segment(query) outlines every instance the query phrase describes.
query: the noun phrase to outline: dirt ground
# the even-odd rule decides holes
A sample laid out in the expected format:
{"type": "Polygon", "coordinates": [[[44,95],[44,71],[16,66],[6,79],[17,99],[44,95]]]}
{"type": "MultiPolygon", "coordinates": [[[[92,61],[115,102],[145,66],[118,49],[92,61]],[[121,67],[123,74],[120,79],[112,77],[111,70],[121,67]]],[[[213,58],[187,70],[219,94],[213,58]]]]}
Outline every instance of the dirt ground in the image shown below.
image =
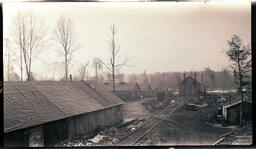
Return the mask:
{"type": "MultiPolygon", "coordinates": [[[[119,126],[115,126],[99,130],[92,135],[88,136],[84,139],[72,140],[67,140],[59,144],[61,146],[82,146],[112,146],[119,143],[118,142],[137,129],[143,124],[146,119],[153,115],[158,116],[164,119],[160,124],[156,127],[139,142],[143,146],[154,145],[213,145],[221,136],[235,130],[233,127],[220,127],[207,123],[207,117],[212,113],[216,112],[216,105],[210,105],[205,108],[195,111],[187,110],[184,105],[185,103],[193,101],[194,99],[190,97],[174,97],[168,99],[162,100],[158,100],[155,98],[147,98],[134,101],[127,102],[122,106],[123,112],[123,116],[124,120],[129,120],[133,119],[134,121],[126,125],[119,126]],[[169,113],[164,116],[158,114],[158,112],[162,111],[172,105],[177,106],[173,112],[169,113]]],[[[245,128],[249,134],[245,134],[250,136],[251,129],[251,125],[245,128]]],[[[227,139],[226,144],[233,144],[235,143],[227,139]]],[[[240,130],[240,132],[245,132],[244,130],[240,130]]],[[[239,137],[241,144],[241,138],[245,137],[239,137]]]]}
{"type": "MultiPolygon", "coordinates": [[[[184,106],[175,111],[170,115],[165,118],[153,131],[144,138],[144,143],[141,145],[198,145],[212,145],[218,140],[220,136],[227,133],[232,130],[228,128],[224,128],[214,127],[206,123],[207,121],[207,116],[215,110],[214,107],[210,108],[205,108],[204,110],[194,111],[187,111],[184,106]]],[[[185,102],[191,99],[183,99],[185,102]]],[[[185,98],[190,98],[189,96],[185,98]]]]}
{"type": "Polygon", "coordinates": [[[223,141],[218,144],[219,145],[231,145],[229,144],[234,145],[251,145],[252,143],[252,122],[250,121],[246,123],[242,128],[238,127],[237,127],[233,129],[233,133],[225,138],[223,141]]]}
{"type": "Polygon", "coordinates": [[[122,126],[114,126],[100,129],[94,132],[88,134],[82,138],[71,139],[67,139],[58,143],[53,146],[58,147],[73,147],[94,146],[112,146],[114,145],[121,140],[126,136],[131,133],[143,124],[144,120],[152,114],[148,112],[148,110],[141,104],[143,103],[152,100],[151,98],[147,98],[138,100],[135,101],[125,102],[122,108],[123,112],[123,117],[124,121],[128,121],[135,120],[133,121],[127,125],[122,126]]]}
{"type": "Polygon", "coordinates": [[[123,118],[124,120],[129,119],[137,118],[138,119],[142,119],[151,115],[148,110],[147,110],[145,106],[142,105],[142,103],[153,100],[153,98],[146,98],[138,100],[135,101],[125,102],[122,108],[123,110],[123,118]]]}

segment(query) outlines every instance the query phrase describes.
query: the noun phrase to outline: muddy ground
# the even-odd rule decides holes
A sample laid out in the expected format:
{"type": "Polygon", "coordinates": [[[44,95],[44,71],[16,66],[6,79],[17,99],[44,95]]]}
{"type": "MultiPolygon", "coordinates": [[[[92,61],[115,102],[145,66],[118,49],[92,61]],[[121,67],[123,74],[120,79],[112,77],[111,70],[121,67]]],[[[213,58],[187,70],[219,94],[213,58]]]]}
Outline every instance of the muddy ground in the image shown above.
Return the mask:
{"type": "MultiPolygon", "coordinates": [[[[155,115],[162,111],[171,105],[179,102],[179,108],[171,113],[159,115],[156,116],[161,116],[164,120],[147,135],[139,142],[139,145],[185,145],[212,145],[223,135],[235,130],[239,133],[239,129],[235,127],[221,127],[217,124],[208,123],[208,118],[210,114],[217,112],[217,108],[218,106],[213,103],[215,102],[206,102],[209,103],[207,107],[199,109],[198,111],[194,110],[187,110],[185,104],[189,102],[199,103],[194,98],[188,97],[177,98],[173,97],[168,99],[160,100],[153,98],[141,99],[136,101],[126,102],[123,107],[123,117],[125,121],[133,121],[125,125],[109,127],[108,128],[100,129],[88,135],[83,138],[77,139],[69,139],[62,142],[54,146],[113,146],[115,145],[128,135],[140,127],[150,116],[155,115]]],[[[234,140],[236,140],[231,138],[225,140],[226,144],[234,144],[234,140]]],[[[243,127],[245,128],[249,134],[251,131],[251,126],[247,126],[247,128],[243,127]]],[[[239,136],[242,132],[247,132],[244,130],[240,130],[239,136]]]]}
{"type": "Polygon", "coordinates": [[[219,137],[220,136],[230,131],[229,129],[223,128],[214,127],[210,125],[206,124],[207,116],[210,112],[206,110],[204,111],[186,111],[184,106],[179,109],[175,111],[163,121],[148,135],[146,139],[145,138],[146,143],[160,145],[212,145],[219,137]]]}
{"type": "MultiPolygon", "coordinates": [[[[166,116],[164,120],[149,134],[141,141],[141,145],[212,145],[221,138],[219,137],[230,132],[236,132],[233,134],[233,138],[228,141],[226,141],[225,145],[231,144],[234,145],[246,145],[251,144],[252,138],[252,125],[247,125],[242,128],[235,126],[226,126],[224,127],[220,124],[209,123],[209,115],[212,115],[217,112],[218,105],[210,101],[213,99],[206,99],[205,103],[209,105],[196,111],[192,110],[187,110],[185,104],[176,110],[172,113],[166,116]],[[239,140],[240,138],[240,144],[238,139],[234,139],[234,136],[238,136],[236,135],[240,135],[239,140]]],[[[198,103],[200,102],[190,97],[183,97],[188,99],[182,99],[186,102],[198,103]]],[[[158,107],[157,104],[152,104],[152,107],[146,109],[154,109],[154,107],[158,107]]]]}
{"type": "Polygon", "coordinates": [[[252,143],[252,121],[248,121],[242,128],[238,127],[233,128],[233,132],[232,134],[227,136],[224,140],[219,143],[218,145],[251,145],[252,143]]]}

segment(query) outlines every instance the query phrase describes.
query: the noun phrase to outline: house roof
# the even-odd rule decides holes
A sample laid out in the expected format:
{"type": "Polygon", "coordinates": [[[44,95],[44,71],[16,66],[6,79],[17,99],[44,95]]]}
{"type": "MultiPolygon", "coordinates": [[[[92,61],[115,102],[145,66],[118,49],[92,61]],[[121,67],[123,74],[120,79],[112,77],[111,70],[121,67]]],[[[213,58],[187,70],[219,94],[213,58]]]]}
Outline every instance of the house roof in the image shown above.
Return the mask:
{"type": "Polygon", "coordinates": [[[194,83],[198,84],[202,84],[202,83],[191,76],[188,76],[182,80],[180,84],[182,85],[186,85],[189,80],[190,80],[194,83]]]}
{"type": "MultiPolygon", "coordinates": [[[[115,84],[115,90],[118,91],[136,91],[136,87],[138,89],[140,89],[140,85],[137,83],[129,83],[121,82],[123,83],[119,83],[115,84]]],[[[113,90],[112,85],[112,83],[107,83],[109,84],[104,84],[105,87],[110,91],[112,91],[113,90]]]]}
{"type": "Polygon", "coordinates": [[[45,123],[81,114],[95,111],[113,106],[118,105],[123,103],[123,101],[111,93],[107,91],[103,86],[91,81],[31,81],[29,82],[4,82],[4,131],[5,133],[20,129],[26,128],[45,123]]]}

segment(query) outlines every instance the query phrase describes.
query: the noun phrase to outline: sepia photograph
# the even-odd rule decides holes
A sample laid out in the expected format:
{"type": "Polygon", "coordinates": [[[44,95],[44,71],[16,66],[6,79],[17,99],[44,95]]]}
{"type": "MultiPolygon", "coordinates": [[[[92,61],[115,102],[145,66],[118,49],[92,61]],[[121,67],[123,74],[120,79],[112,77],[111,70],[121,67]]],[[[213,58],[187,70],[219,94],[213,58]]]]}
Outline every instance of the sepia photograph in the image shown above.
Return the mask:
{"type": "Polygon", "coordinates": [[[221,1],[195,2],[135,2],[46,2],[19,2],[10,0],[2,3],[3,11],[3,73],[4,79],[3,86],[4,108],[4,147],[69,147],[114,146],[217,146],[228,145],[232,146],[243,145],[248,146],[252,144],[252,94],[251,25],[251,1],[242,1],[234,3],[221,1]]]}

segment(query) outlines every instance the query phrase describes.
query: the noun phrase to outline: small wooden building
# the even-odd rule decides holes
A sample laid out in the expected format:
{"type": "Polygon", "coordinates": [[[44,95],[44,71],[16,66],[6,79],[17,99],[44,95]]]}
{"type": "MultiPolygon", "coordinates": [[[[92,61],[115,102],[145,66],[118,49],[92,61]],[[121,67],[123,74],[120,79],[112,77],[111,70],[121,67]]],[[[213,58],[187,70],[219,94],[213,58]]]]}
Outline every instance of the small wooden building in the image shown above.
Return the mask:
{"type": "Polygon", "coordinates": [[[196,96],[200,95],[203,89],[202,83],[201,83],[197,80],[194,78],[190,76],[186,77],[184,80],[183,79],[179,85],[179,94],[182,95],[186,95],[184,96],[189,95],[196,96]]]}
{"type": "MultiPolygon", "coordinates": [[[[226,119],[228,123],[233,124],[239,124],[240,122],[240,118],[241,104],[241,100],[235,100],[237,101],[230,103],[232,104],[223,105],[223,115],[225,119],[226,119]]],[[[243,103],[243,119],[248,120],[252,120],[252,102],[249,100],[244,100],[243,103]]]]}
{"type": "Polygon", "coordinates": [[[139,94],[141,97],[155,97],[156,96],[155,93],[152,88],[150,84],[141,84],[139,85],[140,89],[139,94]]]}
{"type": "MultiPolygon", "coordinates": [[[[115,84],[115,95],[122,99],[123,101],[127,101],[139,99],[140,98],[140,94],[139,94],[141,90],[141,89],[138,83],[131,83],[122,82],[115,84]]],[[[109,92],[113,92],[113,90],[112,83],[105,83],[103,84],[107,87],[109,92]]]]}
{"type": "Polygon", "coordinates": [[[86,134],[100,127],[110,126],[123,120],[121,108],[123,101],[111,93],[106,90],[103,86],[92,81],[30,81],[28,82],[4,82],[4,144],[6,147],[17,146],[21,147],[36,146],[51,146],[57,142],[67,138],[75,138],[86,134]]]}

